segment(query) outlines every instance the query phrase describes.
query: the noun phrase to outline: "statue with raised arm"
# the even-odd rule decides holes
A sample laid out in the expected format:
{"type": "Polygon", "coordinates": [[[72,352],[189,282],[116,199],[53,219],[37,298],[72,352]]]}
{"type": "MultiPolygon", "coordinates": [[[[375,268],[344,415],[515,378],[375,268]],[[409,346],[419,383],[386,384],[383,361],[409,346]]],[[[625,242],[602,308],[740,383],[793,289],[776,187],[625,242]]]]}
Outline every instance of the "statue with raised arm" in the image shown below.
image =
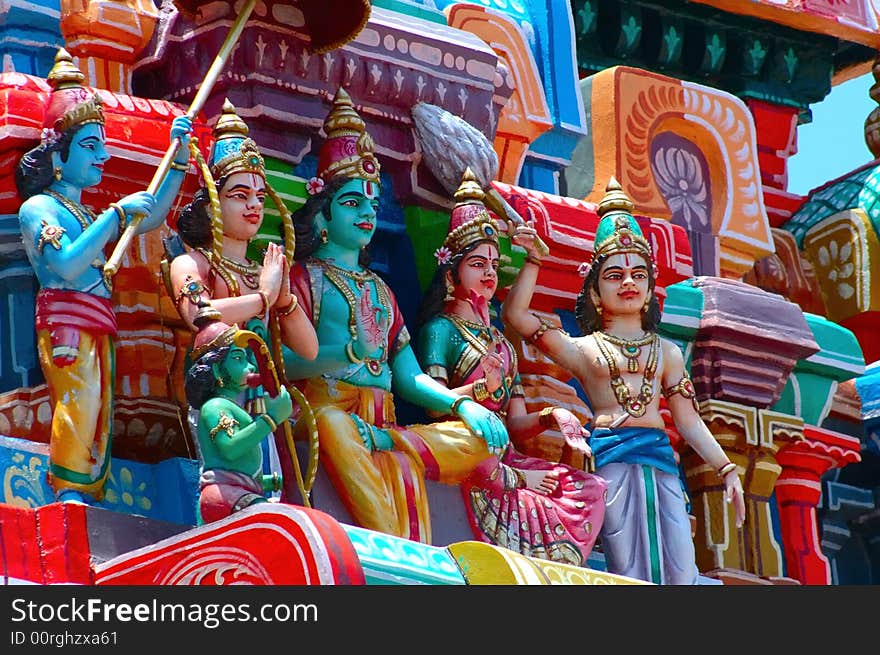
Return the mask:
{"type": "Polygon", "coordinates": [[[319,351],[313,362],[294,355],[287,362],[290,379],[302,379],[304,394],[315,411],[320,443],[320,459],[346,508],[360,526],[430,544],[431,540],[430,517],[424,482],[425,477],[449,484],[458,484],[484,460],[503,450],[507,443],[506,429],[496,415],[469,398],[447,389],[420,370],[393,292],[380,277],[365,266],[363,255],[376,230],[380,188],[379,164],[373,153],[373,142],[346,91],[339,89],[323,126],[326,137],[319,154],[317,176],[308,182],[309,199],[294,215],[297,239],[291,286],[318,333],[319,351]],[[434,424],[402,426],[396,423],[392,391],[418,406],[458,419],[434,424]]]}
{"type": "Polygon", "coordinates": [[[743,491],[737,471],[702,420],[695,399],[695,392],[678,346],[656,334],[661,312],[654,294],[655,273],[652,249],[632,215],[634,206],[613,178],[597,210],[600,217],[591,264],[582,266],[585,279],[576,303],[576,317],[583,336],[573,337],[539,319],[528,310],[539,269],[539,258],[533,245],[534,230],[530,227],[520,227],[514,241],[526,249],[529,257],[503,305],[502,319],[577,379],[588,396],[595,417],[590,442],[598,473],[608,484],[605,518],[600,535],[608,571],[660,584],[694,584],[699,578],[681,478],[660,411],[660,397],[664,395],[678,432],[716,472],[741,526],[745,511],[743,491]]]}
{"type": "Polygon", "coordinates": [[[550,406],[536,412],[527,412],[514,347],[490,321],[489,306],[498,286],[499,246],[497,226],[483,205],[484,193],[468,168],[456,193],[447,238],[435,253],[439,267],[424,299],[420,318],[425,321],[418,333],[417,352],[426,373],[457,394],[469,396],[504,420],[511,442],[501,460],[485,460],[461,486],[471,527],[476,538],[528,555],[584,567],[597,539],[605,511],[605,482],[597,476],[562,464],[524,455],[516,449],[549,428],[559,428],[565,439],[565,448],[578,452],[581,461],[589,461],[590,451],[584,436],[588,434],[575,415],[565,408],[550,406]]]}
{"type": "Polygon", "coordinates": [[[221,321],[219,312],[203,300],[194,320],[197,329],[191,354],[193,363],[187,373],[185,388],[188,403],[199,412],[197,431],[201,469],[200,482],[199,513],[203,523],[218,520],[255,503],[267,501],[266,493],[281,491],[282,479],[278,473],[264,474],[262,444],[292,413],[291,397],[283,385],[277,387],[277,395],[267,397],[259,413],[250,412],[240,406],[244,390],[262,385],[264,381],[251,360],[262,358],[264,369],[273,367],[264,341],[253,332],[240,330],[221,321]],[[257,352],[248,349],[255,345],[257,352]]]}
{"type": "Polygon", "coordinates": [[[97,214],[81,203],[81,192],[102,182],[103,167],[110,157],[105,145],[104,114],[101,97],[81,84],[84,78],[66,51],[60,48],[47,81],[53,88],[46,111],[40,144],[23,155],[16,170],[15,183],[24,201],[18,213],[24,246],[40,286],[36,301],[37,347],[41,366],[49,389],[52,409],[49,480],[58,500],[88,503],[101,500],[110,462],[114,384],[116,319],[111,301],[111,290],[104,278],[105,247],[117,239],[135,215],[147,216],[138,227],[139,234],[162,225],[183,180],[191,122],[185,115],[173,119],[170,139],[180,138],[183,146],[177,154],[177,167],[168,174],[155,197],[145,191],[128,195],[97,214]]]}

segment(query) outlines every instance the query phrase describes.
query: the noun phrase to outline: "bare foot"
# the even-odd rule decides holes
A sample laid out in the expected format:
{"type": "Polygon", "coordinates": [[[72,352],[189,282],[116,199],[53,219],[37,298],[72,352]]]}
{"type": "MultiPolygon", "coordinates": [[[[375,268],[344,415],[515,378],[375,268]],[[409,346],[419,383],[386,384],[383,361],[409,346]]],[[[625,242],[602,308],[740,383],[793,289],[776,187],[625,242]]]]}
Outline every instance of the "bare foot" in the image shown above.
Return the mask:
{"type": "Polygon", "coordinates": [[[554,492],[559,485],[559,481],[553,472],[542,471],[520,470],[526,481],[526,488],[544,495],[548,495],[554,492]]]}

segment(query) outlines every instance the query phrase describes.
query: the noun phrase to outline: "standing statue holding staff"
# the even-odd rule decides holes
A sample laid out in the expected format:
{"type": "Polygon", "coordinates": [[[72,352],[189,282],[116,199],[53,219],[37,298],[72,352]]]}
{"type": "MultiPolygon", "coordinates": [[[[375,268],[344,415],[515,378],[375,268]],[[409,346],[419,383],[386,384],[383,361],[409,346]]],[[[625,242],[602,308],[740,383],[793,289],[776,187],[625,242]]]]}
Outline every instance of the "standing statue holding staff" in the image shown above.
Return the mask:
{"type": "Polygon", "coordinates": [[[661,312],[654,294],[655,274],[652,250],[632,215],[633,204],[613,178],[598,208],[600,218],[591,265],[583,265],[585,280],[576,304],[576,317],[583,336],[571,337],[528,311],[541,261],[533,242],[533,228],[520,228],[516,242],[528,251],[526,262],[503,305],[502,318],[510,326],[577,378],[588,396],[595,418],[590,442],[598,474],[607,481],[607,505],[600,537],[608,571],[661,584],[695,584],[698,576],[691,530],[678,468],[659,408],[661,393],[665,398],[679,433],[716,472],[736,513],[737,526],[743,523],[745,511],[743,491],[737,471],[702,420],[695,399],[695,392],[678,346],[656,334],[661,312]]]}
{"type": "Polygon", "coordinates": [[[40,285],[36,301],[37,346],[41,367],[49,388],[52,410],[49,480],[58,500],[90,503],[101,499],[110,461],[115,363],[114,338],[117,329],[109,282],[103,275],[106,246],[118,238],[134,220],[139,234],[161,226],[179,190],[187,166],[190,119],[184,115],[173,120],[170,139],[183,144],[169,174],[155,195],[145,191],[128,195],[97,215],[81,203],[82,190],[100,184],[104,166],[110,157],[105,147],[104,112],[100,96],[80,84],[84,78],[66,51],[60,48],[48,80],[53,89],[45,115],[40,144],[22,157],[16,171],[16,186],[24,199],[19,215],[23,243],[40,285]]]}

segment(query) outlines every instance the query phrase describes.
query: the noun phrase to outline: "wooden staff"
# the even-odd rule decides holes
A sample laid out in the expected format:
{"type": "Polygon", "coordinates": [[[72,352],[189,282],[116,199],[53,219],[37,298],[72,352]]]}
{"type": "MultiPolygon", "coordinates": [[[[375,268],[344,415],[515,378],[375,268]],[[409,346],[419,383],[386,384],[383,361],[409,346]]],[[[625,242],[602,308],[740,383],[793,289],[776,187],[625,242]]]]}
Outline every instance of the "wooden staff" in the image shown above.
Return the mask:
{"type": "MultiPolygon", "coordinates": [[[[243,31],[244,27],[256,4],[256,0],[246,0],[234,22],[232,27],[213,62],[186,114],[192,121],[201,112],[208,97],[243,31]]],[[[144,216],[139,214],[134,216],[120,237],[111,255],[103,268],[103,276],[109,287],[112,283],[112,278],[118,270],[123,256],[133,240],[137,229],[144,216]]],[[[155,173],[146,191],[155,196],[168,172],[181,144],[181,139],[177,136],[170,144],[155,173]]]]}

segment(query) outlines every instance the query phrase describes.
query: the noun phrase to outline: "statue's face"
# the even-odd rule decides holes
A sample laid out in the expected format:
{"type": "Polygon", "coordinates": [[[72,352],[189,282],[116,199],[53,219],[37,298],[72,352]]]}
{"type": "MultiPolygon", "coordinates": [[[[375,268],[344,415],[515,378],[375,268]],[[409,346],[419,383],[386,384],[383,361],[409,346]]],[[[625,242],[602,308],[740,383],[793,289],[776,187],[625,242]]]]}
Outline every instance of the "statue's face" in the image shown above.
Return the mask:
{"type": "Polygon", "coordinates": [[[247,376],[256,372],[254,367],[248,359],[246,351],[242,347],[232,346],[223,363],[223,373],[227,386],[244,388],[247,383],[247,376]]]}
{"type": "Polygon", "coordinates": [[[484,242],[479,244],[476,248],[462,258],[458,266],[458,272],[460,283],[455,295],[462,298],[469,298],[471,290],[488,301],[492,299],[497,288],[498,281],[499,253],[497,248],[492,244],[484,242]]]}
{"type": "Polygon", "coordinates": [[[359,250],[369,244],[376,229],[379,200],[379,188],[376,183],[358,179],[352,179],[345,183],[332,198],[329,208],[330,218],[326,222],[328,241],[348,250],[359,250]]]}
{"type": "Polygon", "coordinates": [[[255,237],[263,221],[266,187],[264,178],[258,174],[247,172],[240,172],[230,175],[219,194],[225,236],[242,241],[248,241],[255,237]]]}
{"type": "Polygon", "coordinates": [[[649,263],[641,256],[631,253],[614,254],[605,261],[600,272],[598,284],[601,304],[605,312],[622,315],[636,313],[640,313],[649,293],[649,263]]]}
{"type": "Polygon", "coordinates": [[[67,161],[60,162],[61,167],[62,179],[75,187],[83,189],[97,185],[102,179],[104,164],[110,157],[105,147],[105,134],[103,126],[97,123],[91,123],[85,125],[76,131],[70,145],[67,161]]]}

